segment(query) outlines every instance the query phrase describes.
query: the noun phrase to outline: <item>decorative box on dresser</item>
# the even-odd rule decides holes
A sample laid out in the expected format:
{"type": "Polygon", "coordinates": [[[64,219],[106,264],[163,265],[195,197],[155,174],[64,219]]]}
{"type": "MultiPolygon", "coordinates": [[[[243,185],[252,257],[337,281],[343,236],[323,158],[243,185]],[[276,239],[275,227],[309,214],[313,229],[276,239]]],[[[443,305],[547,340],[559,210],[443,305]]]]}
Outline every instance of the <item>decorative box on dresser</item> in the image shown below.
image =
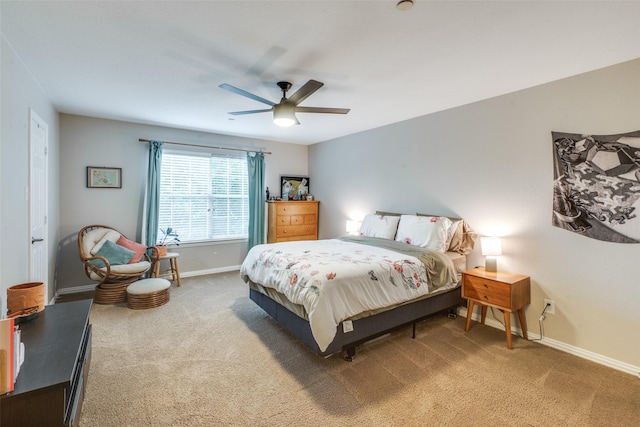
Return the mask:
{"type": "Polygon", "coordinates": [[[302,240],[317,240],[318,232],[318,209],[319,201],[268,201],[268,220],[267,243],[271,243],[302,240]]]}
{"type": "Polygon", "coordinates": [[[21,339],[25,346],[25,358],[16,381],[14,391],[0,396],[0,427],[35,427],[78,426],[91,356],[91,325],[89,321],[92,299],[49,305],[33,319],[20,324],[21,339]]]}
{"type": "Polygon", "coordinates": [[[474,304],[482,306],[481,317],[481,323],[484,324],[488,305],[503,311],[504,323],[506,333],[507,347],[512,350],[510,313],[517,312],[524,339],[528,339],[526,321],[523,311],[524,307],[530,303],[530,278],[526,276],[503,272],[487,272],[482,266],[463,272],[462,297],[468,300],[467,315],[465,331],[469,331],[474,304]]]}

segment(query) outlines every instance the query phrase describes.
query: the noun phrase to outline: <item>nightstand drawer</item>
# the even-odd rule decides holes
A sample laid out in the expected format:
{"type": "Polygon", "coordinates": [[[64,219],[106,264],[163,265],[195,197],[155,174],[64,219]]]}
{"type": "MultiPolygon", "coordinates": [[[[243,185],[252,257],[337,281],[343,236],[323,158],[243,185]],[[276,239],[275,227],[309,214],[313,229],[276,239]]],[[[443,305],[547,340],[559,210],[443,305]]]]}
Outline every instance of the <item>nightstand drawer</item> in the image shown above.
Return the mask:
{"type": "Polygon", "coordinates": [[[491,294],[502,295],[509,299],[511,294],[511,285],[501,282],[495,281],[485,278],[469,275],[465,275],[464,284],[465,291],[471,292],[474,290],[478,292],[491,293],[491,294]]]}
{"type": "Polygon", "coordinates": [[[494,305],[505,308],[509,308],[511,305],[511,300],[510,295],[506,295],[499,293],[495,293],[479,288],[474,287],[470,287],[465,285],[463,288],[463,298],[471,298],[490,305],[494,305]]]}

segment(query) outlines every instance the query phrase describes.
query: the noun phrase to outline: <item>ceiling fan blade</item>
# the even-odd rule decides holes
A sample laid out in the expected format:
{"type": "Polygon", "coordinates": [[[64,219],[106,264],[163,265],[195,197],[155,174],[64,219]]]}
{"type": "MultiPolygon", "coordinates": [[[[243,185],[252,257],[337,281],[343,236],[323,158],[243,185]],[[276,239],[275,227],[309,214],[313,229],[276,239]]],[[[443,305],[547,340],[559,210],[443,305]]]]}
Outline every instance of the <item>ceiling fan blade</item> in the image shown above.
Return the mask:
{"type": "Polygon", "coordinates": [[[292,103],[295,105],[297,105],[307,98],[309,96],[322,87],[324,84],[320,82],[314,80],[310,80],[301,87],[301,88],[288,98],[288,102],[292,103]]]}
{"type": "Polygon", "coordinates": [[[225,83],[219,85],[220,88],[249,98],[274,107],[275,103],[266,99],[246,91],[225,83]]]}
{"type": "Polygon", "coordinates": [[[259,113],[265,112],[269,112],[274,111],[271,109],[263,109],[259,110],[250,110],[244,111],[230,112],[227,114],[236,115],[243,115],[259,113]]]}
{"type": "Polygon", "coordinates": [[[351,110],[344,108],[333,108],[311,107],[303,107],[297,106],[295,109],[296,113],[300,112],[301,113],[319,113],[340,114],[346,114],[351,110]]]}

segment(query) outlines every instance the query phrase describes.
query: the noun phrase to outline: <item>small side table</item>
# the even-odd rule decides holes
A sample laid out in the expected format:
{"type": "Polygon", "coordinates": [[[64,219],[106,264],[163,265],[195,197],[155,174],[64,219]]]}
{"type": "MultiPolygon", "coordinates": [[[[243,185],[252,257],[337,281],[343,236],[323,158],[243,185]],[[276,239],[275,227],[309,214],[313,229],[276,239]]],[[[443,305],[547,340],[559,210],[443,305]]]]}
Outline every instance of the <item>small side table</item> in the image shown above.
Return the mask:
{"type": "Polygon", "coordinates": [[[155,264],[155,268],[153,273],[153,277],[157,278],[166,277],[171,277],[171,281],[176,281],[178,287],[182,286],[181,285],[179,268],[178,261],[179,253],[169,252],[165,254],[167,255],[160,256],[155,264]],[[169,260],[169,269],[163,272],[160,271],[160,265],[163,260],[169,260]]]}
{"type": "Polygon", "coordinates": [[[530,277],[521,275],[502,272],[487,272],[482,266],[463,272],[462,297],[468,300],[467,316],[465,328],[465,332],[469,332],[474,305],[478,304],[482,307],[481,318],[481,323],[485,324],[487,306],[495,307],[503,312],[507,343],[508,349],[512,349],[511,327],[510,316],[511,312],[517,312],[524,339],[528,339],[527,333],[526,320],[522,309],[530,303],[530,277]]]}

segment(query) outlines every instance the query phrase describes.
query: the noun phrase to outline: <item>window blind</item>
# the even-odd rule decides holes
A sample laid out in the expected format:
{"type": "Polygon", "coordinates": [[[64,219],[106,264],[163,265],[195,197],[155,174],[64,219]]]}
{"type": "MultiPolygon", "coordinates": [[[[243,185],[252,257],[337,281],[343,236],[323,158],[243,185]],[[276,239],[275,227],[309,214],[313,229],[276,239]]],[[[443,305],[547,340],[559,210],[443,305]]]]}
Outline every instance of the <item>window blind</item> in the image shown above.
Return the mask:
{"type": "Polygon", "coordinates": [[[160,229],[173,228],[177,233],[181,242],[196,242],[247,238],[249,208],[248,203],[248,182],[246,158],[195,152],[180,152],[171,150],[163,153],[160,172],[160,194],[159,225],[160,229]]]}

